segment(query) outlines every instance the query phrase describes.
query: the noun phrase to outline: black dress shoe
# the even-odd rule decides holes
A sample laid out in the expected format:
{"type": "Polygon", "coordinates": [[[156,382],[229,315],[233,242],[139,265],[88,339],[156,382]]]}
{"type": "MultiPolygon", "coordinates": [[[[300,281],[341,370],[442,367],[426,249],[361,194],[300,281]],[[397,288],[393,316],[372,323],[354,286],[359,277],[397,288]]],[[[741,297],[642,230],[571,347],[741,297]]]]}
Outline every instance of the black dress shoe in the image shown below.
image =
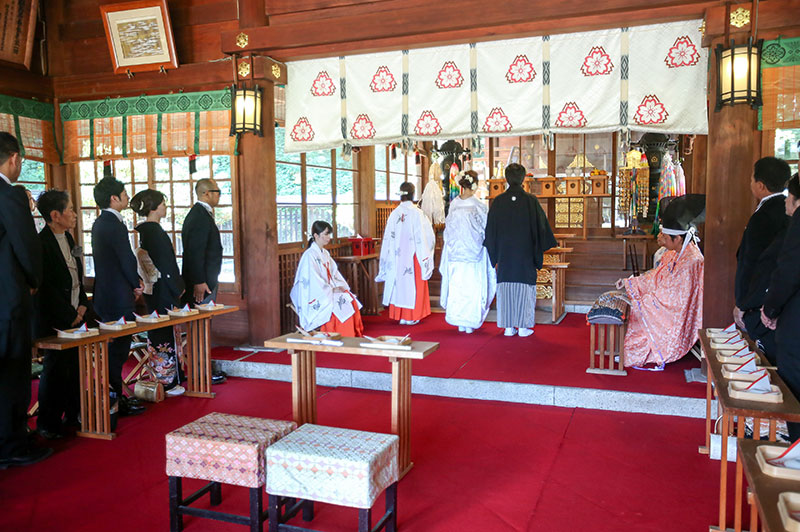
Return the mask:
{"type": "Polygon", "coordinates": [[[144,412],[146,409],[145,407],[139,404],[133,404],[128,398],[124,397],[119,401],[118,411],[120,416],[129,416],[138,415],[144,412]]]}
{"type": "Polygon", "coordinates": [[[142,401],[137,398],[133,397],[124,396],[124,401],[126,401],[131,405],[138,406],[142,406],[142,401]]]}
{"type": "Polygon", "coordinates": [[[63,438],[63,434],[58,431],[52,431],[42,427],[38,427],[37,430],[38,434],[43,438],[48,440],[52,440],[59,439],[63,438]]]}
{"type": "Polygon", "coordinates": [[[227,374],[221,371],[215,371],[213,372],[212,373],[212,384],[221,384],[226,382],[227,378],[227,374]]]}
{"type": "Polygon", "coordinates": [[[11,457],[3,459],[0,459],[0,469],[5,469],[14,466],[27,466],[41,461],[50,456],[53,452],[52,448],[30,446],[21,453],[11,457]]]}

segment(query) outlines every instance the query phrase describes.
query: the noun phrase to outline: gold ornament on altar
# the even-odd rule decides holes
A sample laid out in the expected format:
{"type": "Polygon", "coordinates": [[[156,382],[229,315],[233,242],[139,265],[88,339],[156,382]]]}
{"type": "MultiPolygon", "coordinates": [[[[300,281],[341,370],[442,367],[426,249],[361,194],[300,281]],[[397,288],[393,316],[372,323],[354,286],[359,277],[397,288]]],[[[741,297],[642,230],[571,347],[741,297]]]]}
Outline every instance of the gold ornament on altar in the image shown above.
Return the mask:
{"type": "Polygon", "coordinates": [[[706,27],[706,22],[704,19],[698,29],[703,37],[704,35],[705,37],[706,27]]]}
{"type": "Polygon", "coordinates": [[[236,43],[238,47],[243,48],[247,46],[249,42],[249,38],[247,34],[243,32],[239,33],[236,38],[236,43]]]}
{"type": "Polygon", "coordinates": [[[250,75],[251,69],[250,65],[248,61],[244,60],[245,61],[240,62],[238,66],[238,73],[239,77],[243,77],[241,78],[247,77],[250,75]]]}
{"type": "Polygon", "coordinates": [[[750,23],[750,10],[740,7],[730,13],[730,24],[737,28],[741,28],[750,23]]]}
{"type": "Polygon", "coordinates": [[[274,78],[279,79],[281,76],[281,69],[279,65],[275,64],[273,64],[271,68],[272,74],[274,78]]]}

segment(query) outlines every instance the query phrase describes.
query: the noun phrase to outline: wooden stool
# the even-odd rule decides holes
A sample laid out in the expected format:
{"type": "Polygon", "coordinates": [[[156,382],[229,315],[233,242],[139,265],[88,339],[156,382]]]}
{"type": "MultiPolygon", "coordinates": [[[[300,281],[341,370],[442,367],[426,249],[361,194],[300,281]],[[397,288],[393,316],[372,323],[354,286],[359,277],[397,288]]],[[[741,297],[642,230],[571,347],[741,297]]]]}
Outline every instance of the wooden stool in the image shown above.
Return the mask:
{"type": "Polygon", "coordinates": [[[388,532],[395,532],[397,527],[398,436],[306,424],[267,449],[267,485],[270,532],[291,531],[314,531],[281,523],[295,515],[302,508],[304,521],[313,520],[313,501],[359,508],[359,532],[376,532],[384,528],[388,532]],[[385,489],[386,511],[375,528],[371,528],[371,507],[379,495],[385,489]],[[279,514],[281,496],[300,499],[298,503],[287,512],[283,520],[279,514]]]}
{"type": "Polygon", "coordinates": [[[267,514],[263,509],[262,487],[265,482],[265,450],[276,441],[293,431],[297,425],[293,422],[217,413],[211,413],[166,435],[166,472],[169,478],[170,531],[179,532],[183,527],[183,514],[240,524],[248,525],[251,531],[261,531],[267,514]],[[250,514],[246,516],[190,507],[189,505],[206,493],[210,494],[211,506],[221,503],[221,483],[250,487],[250,514]],[[182,494],[182,478],[193,478],[211,482],[184,500],[182,494]]]}
{"type": "Polygon", "coordinates": [[[123,386],[132,398],[134,395],[133,385],[146,374],[154,381],[157,380],[154,372],[148,364],[150,358],[150,354],[147,341],[143,341],[139,335],[133,335],[129,355],[136,359],[137,363],[133,370],[130,371],[127,376],[123,378],[123,386]]]}
{"type": "Polygon", "coordinates": [[[626,330],[626,323],[620,324],[604,324],[590,323],[590,363],[586,373],[624,376],[628,374],[624,367],[624,341],[626,330]]]}

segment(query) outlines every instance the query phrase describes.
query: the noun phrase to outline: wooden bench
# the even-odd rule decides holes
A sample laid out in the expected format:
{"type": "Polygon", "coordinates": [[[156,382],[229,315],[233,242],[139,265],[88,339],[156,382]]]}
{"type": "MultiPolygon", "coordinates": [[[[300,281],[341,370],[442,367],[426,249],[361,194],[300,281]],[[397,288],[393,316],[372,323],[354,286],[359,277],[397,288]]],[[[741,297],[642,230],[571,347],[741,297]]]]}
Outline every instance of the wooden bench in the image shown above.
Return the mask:
{"type": "Polygon", "coordinates": [[[628,373],[624,368],[625,357],[624,352],[624,340],[626,332],[626,322],[620,324],[602,324],[590,323],[590,362],[586,372],[592,374],[600,374],[624,376],[628,373]]]}

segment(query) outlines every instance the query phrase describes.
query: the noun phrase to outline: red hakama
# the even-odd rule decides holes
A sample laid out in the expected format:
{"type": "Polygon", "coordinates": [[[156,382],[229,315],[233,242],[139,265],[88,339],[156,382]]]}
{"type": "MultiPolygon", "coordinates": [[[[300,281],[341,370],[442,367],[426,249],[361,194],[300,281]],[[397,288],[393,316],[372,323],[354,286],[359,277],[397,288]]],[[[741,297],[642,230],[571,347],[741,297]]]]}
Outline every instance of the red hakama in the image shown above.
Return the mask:
{"type": "Polygon", "coordinates": [[[395,320],[417,321],[426,317],[431,314],[430,299],[429,294],[428,281],[421,278],[421,269],[415,254],[414,259],[415,302],[414,308],[410,309],[398,307],[392,304],[389,305],[389,318],[395,320]]]}
{"type": "Polygon", "coordinates": [[[320,331],[328,333],[335,332],[340,334],[345,337],[359,337],[363,336],[363,323],[361,318],[360,311],[355,301],[352,301],[355,313],[349,318],[345,322],[341,322],[334,313],[331,313],[331,319],[320,327],[320,331]]]}

